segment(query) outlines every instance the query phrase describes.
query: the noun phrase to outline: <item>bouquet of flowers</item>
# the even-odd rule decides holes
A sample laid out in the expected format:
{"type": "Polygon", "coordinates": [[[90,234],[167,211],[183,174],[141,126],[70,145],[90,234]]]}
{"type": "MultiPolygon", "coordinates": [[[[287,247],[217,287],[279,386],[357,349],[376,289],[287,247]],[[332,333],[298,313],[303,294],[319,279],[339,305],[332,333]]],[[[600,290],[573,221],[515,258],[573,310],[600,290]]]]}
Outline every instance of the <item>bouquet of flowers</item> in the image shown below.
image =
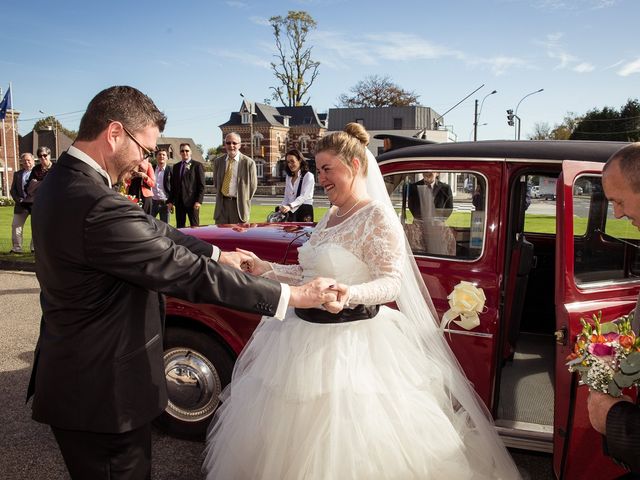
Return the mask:
{"type": "Polygon", "coordinates": [[[640,337],[636,336],[631,326],[633,314],[625,315],[608,323],[602,323],[602,313],[598,312],[589,322],[582,318],[581,322],[583,326],[582,332],[578,335],[573,352],[567,357],[569,372],[579,372],[581,379],[581,383],[587,385],[593,390],[609,394],[614,397],[622,396],[622,389],[636,385],[640,385],[640,337]]]}

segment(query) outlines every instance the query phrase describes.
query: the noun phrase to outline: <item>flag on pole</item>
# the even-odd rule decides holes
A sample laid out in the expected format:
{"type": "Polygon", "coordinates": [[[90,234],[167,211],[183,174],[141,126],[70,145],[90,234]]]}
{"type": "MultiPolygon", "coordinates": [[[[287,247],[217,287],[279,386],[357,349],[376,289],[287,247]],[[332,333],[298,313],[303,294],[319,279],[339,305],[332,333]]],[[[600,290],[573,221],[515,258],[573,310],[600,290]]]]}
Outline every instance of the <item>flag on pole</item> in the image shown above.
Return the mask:
{"type": "Polygon", "coordinates": [[[10,87],[9,87],[2,100],[0,103],[0,120],[4,120],[8,109],[12,109],[12,105],[10,91],[10,87]]]}

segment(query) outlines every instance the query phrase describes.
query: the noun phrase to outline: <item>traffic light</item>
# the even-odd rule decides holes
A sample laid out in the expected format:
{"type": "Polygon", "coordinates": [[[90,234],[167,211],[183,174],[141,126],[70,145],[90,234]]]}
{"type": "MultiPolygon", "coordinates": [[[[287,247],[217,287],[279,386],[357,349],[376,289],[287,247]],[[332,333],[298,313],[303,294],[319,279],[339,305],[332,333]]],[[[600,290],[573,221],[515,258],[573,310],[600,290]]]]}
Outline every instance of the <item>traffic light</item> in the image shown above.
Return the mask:
{"type": "Polygon", "coordinates": [[[510,126],[514,126],[514,117],[513,110],[511,109],[507,109],[507,115],[508,125],[510,126]]]}

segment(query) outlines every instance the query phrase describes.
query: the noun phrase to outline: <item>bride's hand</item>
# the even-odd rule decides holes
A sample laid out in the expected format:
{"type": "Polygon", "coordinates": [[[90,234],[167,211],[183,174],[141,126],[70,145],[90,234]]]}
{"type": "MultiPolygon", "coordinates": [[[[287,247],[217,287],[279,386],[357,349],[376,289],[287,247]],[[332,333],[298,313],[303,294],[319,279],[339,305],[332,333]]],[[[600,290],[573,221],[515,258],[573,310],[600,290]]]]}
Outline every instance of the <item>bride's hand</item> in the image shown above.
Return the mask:
{"type": "Polygon", "coordinates": [[[260,258],[252,252],[238,248],[236,248],[236,252],[243,255],[244,259],[242,263],[241,269],[246,272],[259,276],[268,271],[271,270],[270,264],[260,258]]]}
{"type": "Polygon", "coordinates": [[[337,294],[337,299],[334,301],[328,302],[322,305],[324,308],[331,313],[338,313],[343,310],[344,306],[349,298],[349,287],[343,284],[336,283],[331,290],[335,291],[337,294]]]}

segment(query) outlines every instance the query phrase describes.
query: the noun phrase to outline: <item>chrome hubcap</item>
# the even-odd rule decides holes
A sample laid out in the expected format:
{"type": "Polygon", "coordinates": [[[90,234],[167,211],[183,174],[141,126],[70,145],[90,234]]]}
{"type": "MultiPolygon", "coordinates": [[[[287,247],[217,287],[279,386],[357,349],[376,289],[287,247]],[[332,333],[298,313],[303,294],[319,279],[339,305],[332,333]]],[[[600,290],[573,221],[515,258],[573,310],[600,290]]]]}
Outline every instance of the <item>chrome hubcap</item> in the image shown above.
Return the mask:
{"type": "Polygon", "coordinates": [[[184,348],[174,348],[164,352],[165,371],[169,400],[167,412],[174,417],[182,421],[191,422],[200,421],[210,416],[218,405],[218,397],[222,389],[221,381],[218,374],[213,365],[206,357],[196,351],[184,348]]]}

